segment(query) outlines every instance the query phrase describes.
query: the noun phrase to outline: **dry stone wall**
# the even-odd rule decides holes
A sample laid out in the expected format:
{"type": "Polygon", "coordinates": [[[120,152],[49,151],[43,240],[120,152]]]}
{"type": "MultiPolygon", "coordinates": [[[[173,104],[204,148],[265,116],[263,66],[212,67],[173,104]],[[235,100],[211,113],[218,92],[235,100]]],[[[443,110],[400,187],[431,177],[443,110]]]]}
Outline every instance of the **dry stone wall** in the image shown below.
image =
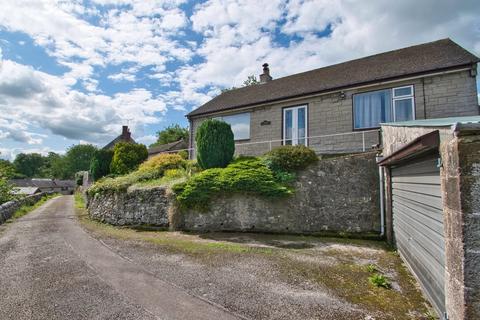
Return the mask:
{"type": "Polygon", "coordinates": [[[88,208],[91,218],[114,225],[142,225],[169,226],[175,230],[206,232],[211,231],[238,231],[292,233],[312,234],[326,232],[371,233],[379,231],[379,203],[378,172],[374,153],[367,153],[323,160],[298,173],[294,195],[283,199],[270,199],[242,194],[220,196],[213,200],[208,211],[179,209],[172,195],[163,187],[143,189],[130,189],[126,192],[98,194],[88,200],[88,208]]]}
{"type": "Polygon", "coordinates": [[[205,231],[249,231],[310,234],[328,232],[368,233],[379,231],[379,202],[378,169],[376,165],[374,153],[368,153],[323,160],[303,171],[298,174],[294,195],[284,199],[269,199],[241,194],[219,197],[212,202],[209,211],[188,210],[177,214],[173,224],[174,229],[205,232],[205,231]]]}
{"type": "Polygon", "coordinates": [[[153,188],[130,188],[125,192],[115,192],[98,194],[88,199],[88,210],[91,217],[96,220],[114,225],[148,225],[165,227],[169,225],[168,218],[168,209],[173,199],[165,187],[155,187],[153,188]]]}
{"type": "Polygon", "coordinates": [[[47,194],[48,193],[39,193],[33,195],[21,198],[20,199],[7,202],[0,205],[0,224],[2,224],[6,221],[11,218],[14,213],[21,207],[24,205],[32,205],[39,201],[43,196],[47,194]]]}

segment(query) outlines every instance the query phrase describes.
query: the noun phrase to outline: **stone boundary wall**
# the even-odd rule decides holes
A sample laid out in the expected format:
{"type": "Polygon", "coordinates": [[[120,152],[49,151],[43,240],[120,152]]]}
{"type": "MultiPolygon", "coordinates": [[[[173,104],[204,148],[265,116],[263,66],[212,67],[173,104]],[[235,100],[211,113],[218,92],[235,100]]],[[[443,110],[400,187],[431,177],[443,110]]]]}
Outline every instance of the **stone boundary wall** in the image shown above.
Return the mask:
{"type": "Polygon", "coordinates": [[[147,225],[169,227],[174,230],[205,232],[212,231],[269,232],[301,234],[310,234],[330,232],[335,233],[379,233],[380,223],[378,169],[375,159],[375,153],[365,153],[322,160],[297,174],[294,195],[283,199],[270,199],[242,194],[220,196],[212,201],[210,208],[207,212],[179,209],[173,195],[164,187],[138,188],[130,188],[125,192],[115,192],[96,195],[88,198],[88,210],[91,217],[96,220],[114,225],[147,225]]]}
{"type": "Polygon", "coordinates": [[[335,233],[378,233],[380,228],[379,190],[378,169],[375,159],[375,153],[365,153],[322,160],[303,171],[298,173],[295,185],[295,195],[284,199],[269,199],[248,195],[239,194],[219,197],[212,202],[209,211],[203,212],[196,210],[184,210],[173,215],[172,228],[176,230],[182,230],[203,232],[212,231],[269,232],[310,234],[330,232],[335,233]]]}
{"type": "Polygon", "coordinates": [[[40,193],[32,195],[15,200],[9,201],[0,205],[0,224],[2,224],[6,221],[11,218],[14,213],[21,207],[24,205],[32,205],[39,201],[43,197],[49,193],[40,193]]]}
{"type": "Polygon", "coordinates": [[[148,225],[165,227],[169,226],[168,211],[173,199],[168,191],[165,187],[154,187],[152,188],[130,188],[125,192],[116,192],[97,194],[93,197],[88,197],[87,205],[89,214],[93,219],[115,225],[148,225]]]}

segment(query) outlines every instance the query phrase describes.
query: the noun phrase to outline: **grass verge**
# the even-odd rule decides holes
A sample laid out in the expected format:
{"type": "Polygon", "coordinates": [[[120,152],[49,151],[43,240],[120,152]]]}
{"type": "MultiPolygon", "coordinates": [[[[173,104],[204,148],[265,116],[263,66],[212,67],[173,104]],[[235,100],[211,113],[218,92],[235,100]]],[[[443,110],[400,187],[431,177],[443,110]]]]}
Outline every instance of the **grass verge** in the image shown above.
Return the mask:
{"type": "Polygon", "coordinates": [[[149,231],[127,227],[114,226],[102,223],[91,219],[87,212],[83,198],[81,194],[75,193],[75,202],[76,212],[80,222],[85,229],[103,236],[111,237],[124,240],[137,241],[143,241],[155,244],[170,252],[181,253],[199,256],[206,254],[225,253],[251,253],[270,254],[275,249],[260,247],[255,247],[223,241],[212,241],[184,239],[188,236],[174,232],[162,231],[149,231]]]}

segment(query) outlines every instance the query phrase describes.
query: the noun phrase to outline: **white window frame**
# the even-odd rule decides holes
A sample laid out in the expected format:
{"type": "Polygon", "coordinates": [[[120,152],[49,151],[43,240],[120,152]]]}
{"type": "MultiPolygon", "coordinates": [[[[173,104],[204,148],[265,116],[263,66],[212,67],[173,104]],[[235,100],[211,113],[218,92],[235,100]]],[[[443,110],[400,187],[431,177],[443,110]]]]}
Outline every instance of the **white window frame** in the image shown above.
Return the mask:
{"type": "Polygon", "coordinates": [[[246,141],[251,139],[251,112],[239,112],[241,113],[227,114],[221,115],[213,118],[211,119],[223,121],[227,122],[222,118],[227,117],[235,116],[239,115],[248,114],[249,116],[249,123],[248,138],[239,139],[235,139],[235,137],[234,136],[234,141],[246,141]]]}
{"type": "Polygon", "coordinates": [[[393,116],[393,122],[396,122],[396,109],[395,105],[396,101],[401,100],[411,99],[412,103],[412,115],[413,119],[411,120],[416,120],[415,109],[414,89],[413,85],[407,85],[409,86],[404,86],[392,88],[392,108],[393,108],[392,112],[393,116]],[[410,88],[411,92],[411,94],[407,95],[395,96],[395,90],[402,89],[404,88],[410,88]]]}
{"type": "Polygon", "coordinates": [[[289,107],[283,109],[283,126],[282,130],[283,130],[282,134],[283,138],[283,145],[286,145],[286,140],[287,142],[286,135],[286,112],[290,110],[295,111],[292,114],[292,145],[298,145],[298,109],[305,108],[305,146],[308,146],[308,105],[298,105],[300,106],[289,107]]]}
{"type": "MultiPolygon", "coordinates": [[[[415,110],[416,112],[415,100],[414,85],[405,85],[407,86],[394,87],[390,88],[391,92],[391,106],[392,110],[391,110],[393,117],[393,122],[396,122],[396,113],[395,102],[398,100],[404,100],[410,98],[412,102],[412,113],[413,119],[411,120],[416,120],[416,115],[415,110]],[[405,88],[411,88],[411,94],[407,95],[395,96],[395,89],[402,89],[405,88]]],[[[375,127],[368,127],[356,128],[353,122],[353,131],[359,131],[373,129],[378,128],[381,126],[375,127]]],[[[352,98],[352,103],[353,119],[355,119],[355,111],[354,98],[352,98]]],[[[379,91],[388,90],[388,88],[383,89],[373,90],[374,91],[379,91]]],[[[365,92],[360,92],[355,94],[360,94],[367,93],[373,91],[369,91],[365,92]]]]}

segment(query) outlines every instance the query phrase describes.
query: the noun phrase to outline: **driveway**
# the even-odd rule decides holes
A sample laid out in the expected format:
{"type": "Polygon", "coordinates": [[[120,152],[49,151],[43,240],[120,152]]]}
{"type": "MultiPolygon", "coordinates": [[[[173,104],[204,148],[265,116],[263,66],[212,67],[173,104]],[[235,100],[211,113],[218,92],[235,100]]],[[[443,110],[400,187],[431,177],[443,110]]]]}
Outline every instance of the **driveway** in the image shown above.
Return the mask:
{"type": "Polygon", "coordinates": [[[73,208],[73,196],[64,196],[52,200],[28,215],[0,229],[0,319],[281,319],[429,319],[427,305],[414,280],[394,252],[387,250],[381,242],[294,236],[223,233],[195,234],[113,227],[90,220],[84,210],[73,208]],[[367,280],[371,273],[366,266],[373,266],[390,280],[392,289],[375,287],[367,280]]]}
{"type": "Polygon", "coordinates": [[[176,286],[165,282],[141,266],[114,252],[103,243],[93,238],[80,227],[75,217],[72,196],[63,196],[51,200],[35,211],[7,226],[0,235],[0,319],[178,319],[241,319],[223,308],[205,300],[193,296],[186,291],[176,286]]]}

